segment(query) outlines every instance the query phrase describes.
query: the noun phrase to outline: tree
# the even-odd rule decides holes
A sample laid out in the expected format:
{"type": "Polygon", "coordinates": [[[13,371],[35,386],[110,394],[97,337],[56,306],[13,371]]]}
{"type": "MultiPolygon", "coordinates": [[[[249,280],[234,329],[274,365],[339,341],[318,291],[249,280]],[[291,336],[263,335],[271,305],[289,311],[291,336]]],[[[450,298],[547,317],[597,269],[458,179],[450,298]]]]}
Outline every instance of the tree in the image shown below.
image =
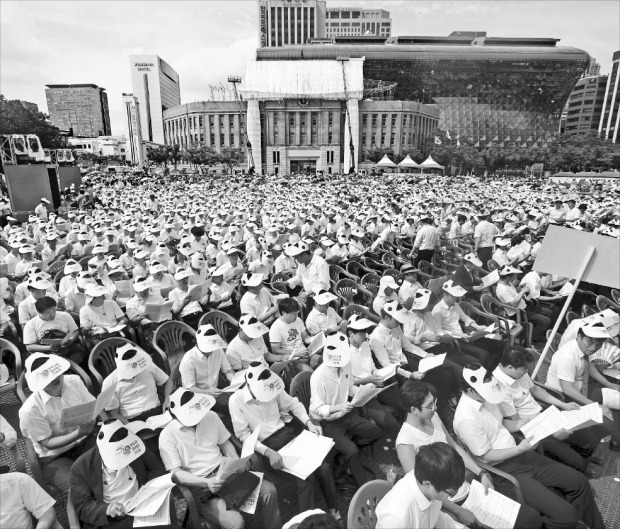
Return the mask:
{"type": "Polygon", "coordinates": [[[169,158],[169,154],[168,150],[166,146],[159,146],[157,147],[151,147],[147,148],[147,158],[152,162],[159,164],[167,164],[169,158]]]}
{"type": "Polygon", "coordinates": [[[219,156],[219,162],[225,167],[229,169],[232,175],[234,166],[238,165],[243,163],[244,159],[244,154],[242,148],[232,147],[222,147],[219,156]]]}
{"type": "Polygon", "coordinates": [[[50,149],[62,148],[65,142],[58,129],[49,122],[48,116],[41,112],[31,110],[23,107],[19,100],[8,100],[0,93],[0,134],[34,134],[38,136],[41,143],[42,147],[50,149]]]}
{"type": "Polygon", "coordinates": [[[364,160],[377,164],[386,154],[392,161],[394,157],[394,151],[390,148],[376,148],[364,152],[363,154],[364,160]]]}

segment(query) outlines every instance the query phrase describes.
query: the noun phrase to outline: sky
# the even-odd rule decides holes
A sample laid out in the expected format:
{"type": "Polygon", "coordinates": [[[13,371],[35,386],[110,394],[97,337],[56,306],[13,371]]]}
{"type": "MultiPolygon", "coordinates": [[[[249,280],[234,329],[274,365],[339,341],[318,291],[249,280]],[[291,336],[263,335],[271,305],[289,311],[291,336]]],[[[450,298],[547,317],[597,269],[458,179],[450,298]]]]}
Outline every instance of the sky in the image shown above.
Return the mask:
{"type": "MultiPolygon", "coordinates": [[[[126,122],[121,93],[132,91],[129,66],[129,54],[157,54],[179,73],[182,104],[209,98],[209,84],[225,83],[229,75],[242,75],[245,61],[254,59],[258,41],[258,9],[256,0],[135,1],[131,0],[30,1],[0,0],[0,91],[7,99],[19,99],[37,103],[40,110],[46,113],[45,84],[94,83],[106,89],[108,96],[112,134],[126,134],[126,122]]],[[[432,1],[412,0],[327,0],[327,6],[381,8],[390,11],[393,20],[392,35],[448,35],[453,31],[486,31],[488,36],[507,37],[549,37],[561,39],[559,45],[584,49],[601,64],[601,73],[610,73],[612,53],[620,48],[620,3],[616,0],[535,0],[436,0],[432,1]]]]}

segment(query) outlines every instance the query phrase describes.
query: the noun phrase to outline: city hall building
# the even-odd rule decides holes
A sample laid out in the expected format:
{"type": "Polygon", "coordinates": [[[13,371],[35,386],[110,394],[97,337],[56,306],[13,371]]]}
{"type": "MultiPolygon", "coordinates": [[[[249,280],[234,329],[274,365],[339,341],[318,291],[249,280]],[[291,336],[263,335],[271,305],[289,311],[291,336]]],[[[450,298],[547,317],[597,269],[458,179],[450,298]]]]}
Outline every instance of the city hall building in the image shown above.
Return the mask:
{"type": "Polygon", "coordinates": [[[165,144],[185,146],[198,143],[212,147],[219,152],[224,147],[244,147],[246,126],[256,171],[266,174],[284,174],[321,171],[328,173],[348,172],[352,168],[358,169],[366,152],[375,149],[390,149],[396,153],[425,150],[430,136],[438,125],[439,111],[433,106],[411,101],[397,101],[393,99],[395,84],[363,79],[363,58],[342,61],[277,61],[247,62],[239,92],[243,101],[205,101],[181,105],[164,112],[165,144]]]}

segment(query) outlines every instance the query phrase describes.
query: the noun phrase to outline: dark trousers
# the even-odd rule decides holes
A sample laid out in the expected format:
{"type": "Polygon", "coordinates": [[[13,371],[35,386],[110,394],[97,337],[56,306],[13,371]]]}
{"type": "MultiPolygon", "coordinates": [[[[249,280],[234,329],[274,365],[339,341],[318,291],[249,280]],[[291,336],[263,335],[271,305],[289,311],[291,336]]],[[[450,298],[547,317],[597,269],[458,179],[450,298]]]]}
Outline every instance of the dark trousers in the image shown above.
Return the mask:
{"type": "Polygon", "coordinates": [[[568,442],[562,441],[551,436],[544,439],[540,442],[544,455],[553,460],[563,464],[581,472],[585,472],[588,462],[576,451],[572,448],[568,442]]]}
{"type": "Polygon", "coordinates": [[[482,266],[485,270],[489,270],[487,264],[488,260],[492,259],[493,251],[493,247],[479,247],[477,251],[477,255],[480,260],[481,260],[483,264],[482,266]]]}
{"type": "Polygon", "coordinates": [[[432,260],[435,253],[435,249],[430,249],[432,250],[419,250],[417,255],[414,260],[413,265],[417,268],[420,261],[424,260],[430,263],[432,260]]]}
{"type": "MultiPolygon", "coordinates": [[[[534,451],[529,452],[516,456],[495,465],[499,469],[512,474],[520,484],[525,503],[536,510],[541,514],[544,526],[550,529],[573,529],[579,519],[591,529],[604,529],[604,523],[594,499],[588,480],[583,474],[560,463],[554,461],[534,451]],[[564,500],[550,488],[555,489],[564,495],[564,500]]],[[[497,481],[495,486],[498,492],[508,495],[512,495],[512,486],[503,480],[497,481]]]]}
{"type": "Polygon", "coordinates": [[[504,346],[502,340],[498,340],[482,337],[471,343],[460,341],[459,343],[462,352],[470,356],[477,358],[479,363],[484,366],[487,370],[492,371],[499,363],[504,346]]]}
{"type": "Polygon", "coordinates": [[[361,417],[357,409],[354,409],[342,417],[334,420],[321,422],[324,435],[331,438],[335,444],[335,450],[340,453],[347,459],[351,472],[356,483],[360,487],[369,480],[369,476],[363,465],[358,446],[366,446],[371,444],[383,435],[382,429],[368,420],[361,417]]]}
{"type": "MultiPolygon", "coordinates": [[[[437,392],[438,401],[443,403],[449,399],[455,392],[455,387],[458,391],[458,378],[455,378],[455,372],[461,367],[445,359],[443,365],[437,367],[426,372],[423,381],[433,385],[437,392]]],[[[410,371],[417,371],[421,358],[411,353],[404,352],[408,360],[407,369],[410,371]]]]}
{"type": "MultiPolygon", "coordinates": [[[[267,457],[260,455],[260,469],[255,467],[255,470],[268,472],[277,475],[281,475],[294,478],[296,482],[298,493],[298,499],[300,512],[311,510],[316,508],[315,499],[315,490],[317,478],[323,492],[324,497],[329,508],[338,509],[338,496],[333,476],[330,465],[325,462],[311,475],[305,480],[303,480],[283,471],[273,469],[270,464],[267,457]]],[[[303,428],[299,422],[292,421],[262,441],[262,444],[276,451],[279,450],[299,435],[303,428]]]]}
{"type": "MultiPolygon", "coordinates": [[[[605,429],[607,435],[611,434],[611,439],[615,442],[620,442],[620,410],[610,409],[613,417],[613,421],[604,416],[603,419],[603,425],[590,427],[593,428],[598,429],[597,435],[605,429]]],[[[588,395],[590,399],[599,403],[602,404],[603,400],[602,397],[602,387],[590,377],[588,395]]]]}
{"type": "Polygon", "coordinates": [[[529,322],[533,323],[533,333],[532,340],[536,342],[541,342],[546,341],[546,331],[553,325],[554,321],[551,319],[552,315],[552,311],[547,308],[532,304],[528,304],[525,311],[529,322]]]}
{"type": "Polygon", "coordinates": [[[230,415],[229,407],[228,404],[231,394],[230,392],[223,392],[215,398],[216,401],[212,409],[217,413],[220,413],[226,416],[230,415]]]}
{"type": "MultiPolygon", "coordinates": [[[[385,405],[382,404],[378,398],[374,398],[364,406],[365,412],[367,416],[388,433],[394,436],[396,436],[400,430],[401,424],[385,405]]],[[[397,386],[393,386],[385,391],[389,391],[397,386]]]]}
{"type": "Polygon", "coordinates": [[[82,441],[68,451],[52,459],[44,458],[40,458],[42,470],[43,478],[45,482],[56,487],[63,493],[67,493],[70,487],[71,467],[80,455],[96,445],[96,437],[94,431],[82,441]]]}

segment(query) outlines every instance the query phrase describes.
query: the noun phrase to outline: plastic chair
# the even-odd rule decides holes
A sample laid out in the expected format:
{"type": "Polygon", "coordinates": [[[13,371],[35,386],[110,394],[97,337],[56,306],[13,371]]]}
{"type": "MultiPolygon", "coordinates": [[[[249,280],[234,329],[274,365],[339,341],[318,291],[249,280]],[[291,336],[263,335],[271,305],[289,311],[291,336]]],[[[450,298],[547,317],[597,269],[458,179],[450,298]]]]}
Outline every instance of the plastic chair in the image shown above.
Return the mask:
{"type": "Polygon", "coordinates": [[[15,368],[15,372],[10,377],[7,384],[1,387],[0,388],[0,393],[10,392],[15,390],[16,386],[22,372],[21,354],[18,348],[11,342],[5,339],[0,338],[0,359],[4,358],[5,355],[12,356],[15,368]]]}
{"type": "Polygon", "coordinates": [[[515,337],[511,334],[507,323],[497,316],[488,313],[480,310],[475,307],[469,302],[461,301],[458,304],[465,314],[481,325],[490,325],[494,323],[497,329],[509,346],[514,344],[515,337]]]}
{"type": "Polygon", "coordinates": [[[494,260],[493,259],[489,259],[487,262],[487,266],[488,270],[492,272],[493,271],[501,268],[499,264],[494,260]]]}
{"type": "Polygon", "coordinates": [[[64,276],[64,270],[61,270],[57,272],[54,277],[54,281],[57,292],[61,281],[64,276]]]}
{"type": "Polygon", "coordinates": [[[202,316],[199,322],[199,327],[206,324],[211,324],[222,339],[228,343],[238,334],[239,328],[239,322],[231,316],[221,311],[213,310],[202,316]]]}
{"type": "Polygon", "coordinates": [[[304,371],[297,374],[293,379],[291,383],[289,392],[290,396],[298,399],[304,406],[307,412],[309,408],[311,396],[310,384],[311,372],[304,371]]]}
{"type": "Polygon", "coordinates": [[[374,273],[374,271],[369,269],[360,263],[356,261],[351,261],[347,264],[346,269],[350,274],[359,278],[368,273],[374,273]]]}
{"type": "Polygon", "coordinates": [[[373,299],[377,296],[379,289],[379,285],[381,278],[380,276],[374,273],[368,273],[362,277],[361,282],[360,281],[361,286],[369,291],[373,294],[373,299]]]}
{"type": "Polygon", "coordinates": [[[396,269],[398,260],[396,255],[390,251],[387,252],[382,255],[382,262],[386,265],[393,269],[396,269]]]}
{"type": "Polygon", "coordinates": [[[348,529],[374,529],[377,523],[377,517],[376,510],[379,503],[393,487],[393,483],[383,480],[372,480],[360,487],[353,497],[349,506],[347,521],[347,525],[348,529]]]}
{"type": "Polygon", "coordinates": [[[373,313],[367,308],[363,306],[355,304],[350,304],[344,309],[343,314],[343,319],[347,320],[351,315],[356,314],[365,318],[369,320],[374,323],[379,323],[380,319],[377,315],[373,313]]]}
{"type": "Polygon", "coordinates": [[[170,395],[177,389],[182,386],[182,379],[180,373],[180,362],[173,366],[169,377],[164,386],[164,396],[163,411],[166,411],[169,407],[169,403],[170,395]]]}
{"type": "Polygon", "coordinates": [[[66,260],[61,260],[53,263],[47,268],[46,272],[50,274],[50,276],[55,277],[55,276],[59,271],[63,271],[64,273],[64,267],[66,263],[66,260]]]}
{"type": "Polygon", "coordinates": [[[620,305],[620,290],[616,289],[611,289],[610,293],[612,300],[616,303],[620,305]]]}
{"type": "Polygon", "coordinates": [[[578,314],[570,310],[566,312],[565,319],[567,325],[569,325],[573,320],[578,319],[580,318],[579,314],[578,314]]]}
{"type": "Polygon", "coordinates": [[[586,304],[582,304],[582,317],[585,318],[589,316],[593,315],[597,313],[597,310],[590,306],[586,304]]]}
{"type": "Polygon", "coordinates": [[[357,278],[345,270],[345,269],[338,265],[330,264],[329,267],[329,271],[330,279],[336,283],[340,280],[346,278],[356,280],[357,278]]]}
{"type": "Polygon", "coordinates": [[[101,389],[104,379],[112,373],[116,368],[115,356],[117,348],[127,344],[132,344],[132,342],[124,338],[116,337],[112,337],[103,340],[95,345],[90,353],[88,361],[88,366],[90,371],[96,380],[100,389],[101,389]]]}
{"type": "Polygon", "coordinates": [[[374,297],[371,292],[362,287],[354,281],[349,279],[341,279],[335,286],[334,293],[339,296],[345,305],[353,303],[355,299],[355,297],[361,294],[366,297],[366,302],[370,305],[374,297]]]}
{"type": "Polygon", "coordinates": [[[398,284],[402,284],[403,280],[403,275],[397,270],[392,268],[385,271],[383,275],[385,276],[389,276],[393,277],[398,284]]]}
{"type": "Polygon", "coordinates": [[[526,348],[531,346],[531,338],[533,331],[533,325],[529,324],[525,312],[514,307],[504,304],[489,294],[483,294],[480,299],[483,310],[491,315],[499,318],[503,325],[504,329],[509,329],[510,338],[508,343],[514,344],[515,340],[520,337],[526,328],[524,339],[526,348]],[[515,316],[516,320],[507,317],[505,310],[507,308],[514,309],[516,312],[515,316]],[[511,321],[515,324],[510,328],[511,321]]]}
{"type": "Polygon", "coordinates": [[[618,304],[613,301],[605,296],[599,295],[596,299],[597,308],[601,311],[608,309],[608,308],[620,314],[620,304],[618,304]]]}
{"type": "Polygon", "coordinates": [[[162,357],[166,359],[167,367],[166,372],[170,373],[175,365],[179,363],[184,354],[190,349],[196,345],[196,331],[191,327],[183,322],[173,321],[168,321],[158,327],[154,333],[152,339],[152,346],[162,357]]]}
{"type": "Polygon", "coordinates": [[[79,261],[79,263],[84,271],[88,271],[88,261],[93,257],[91,256],[83,256],[79,261]]]}
{"type": "Polygon", "coordinates": [[[271,283],[278,282],[278,281],[285,282],[291,279],[291,276],[283,273],[278,273],[273,275],[271,279],[271,283]]]}

